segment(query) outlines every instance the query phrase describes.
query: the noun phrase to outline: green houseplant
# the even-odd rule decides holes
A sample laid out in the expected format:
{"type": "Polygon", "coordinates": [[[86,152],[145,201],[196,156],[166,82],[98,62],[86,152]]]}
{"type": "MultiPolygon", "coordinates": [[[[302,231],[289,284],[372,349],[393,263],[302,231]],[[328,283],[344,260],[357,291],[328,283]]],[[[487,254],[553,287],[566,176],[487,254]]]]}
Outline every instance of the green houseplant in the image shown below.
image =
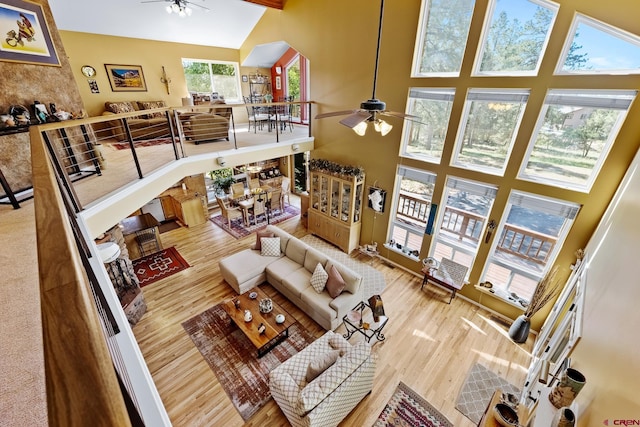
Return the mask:
{"type": "Polygon", "coordinates": [[[235,181],[232,175],[232,169],[221,169],[219,170],[215,170],[210,172],[210,176],[213,181],[213,187],[217,194],[228,194],[231,186],[235,181]]]}

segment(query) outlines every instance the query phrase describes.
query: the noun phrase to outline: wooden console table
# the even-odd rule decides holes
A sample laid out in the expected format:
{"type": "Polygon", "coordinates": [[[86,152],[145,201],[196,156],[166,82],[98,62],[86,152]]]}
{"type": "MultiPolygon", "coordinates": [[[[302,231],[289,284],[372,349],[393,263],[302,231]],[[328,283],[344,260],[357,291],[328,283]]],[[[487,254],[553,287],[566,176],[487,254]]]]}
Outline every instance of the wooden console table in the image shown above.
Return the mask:
{"type": "MultiPolygon", "coordinates": [[[[502,394],[502,390],[497,389],[494,393],[492,398],[483,415],[477,427],[500,427],[500,425],[494,416],[493,411],[494,406],[500,402],[502,394]]],[[[519,405],[517,410],[519,422],[519,425],[526,426],[529,420],[529,412],[526,406],[521,404],[519,405]]]]}

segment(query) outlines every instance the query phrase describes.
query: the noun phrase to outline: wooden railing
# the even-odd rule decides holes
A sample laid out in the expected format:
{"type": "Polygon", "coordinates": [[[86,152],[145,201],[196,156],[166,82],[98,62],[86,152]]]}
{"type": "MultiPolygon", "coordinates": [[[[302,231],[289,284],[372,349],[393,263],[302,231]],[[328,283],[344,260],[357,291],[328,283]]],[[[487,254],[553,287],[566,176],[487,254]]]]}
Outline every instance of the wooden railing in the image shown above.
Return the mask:
{"type": "Polygon", "coordinates": [[[541,233],[534,232],[517,226],[506,224],[498,242],[496,250],[516,256],[520,258],[540,264],[545,264],[553,250],[558,238],[541,233]]]}
{"type": "Polygon", "coordinates": [[[458,240],[468,239],[474,242],[478,242],[482,232],[485,218],[481,216],[457,208],[446,206],[444,215],[441,227],[441,229],[458,236],[458,240]]]}
{"type": "Polygon", "coordinates": [[[48,414],[48,424],[52,426],[85,425],[88,420],[97,425],[127,426],[131,423],[102,329],[83,263],[69,219],[70,206],[66,207],[46,151],[41,132],[35,127],[30,129],[38,260],[48,414]]]}
{"type": "Polygon", "coordinates": [[[399,199],[397,207],[397,214],[416,221],[426,224],[428,215],[430,202],[403,192],[401,191],[399,195],[399,199]]]}

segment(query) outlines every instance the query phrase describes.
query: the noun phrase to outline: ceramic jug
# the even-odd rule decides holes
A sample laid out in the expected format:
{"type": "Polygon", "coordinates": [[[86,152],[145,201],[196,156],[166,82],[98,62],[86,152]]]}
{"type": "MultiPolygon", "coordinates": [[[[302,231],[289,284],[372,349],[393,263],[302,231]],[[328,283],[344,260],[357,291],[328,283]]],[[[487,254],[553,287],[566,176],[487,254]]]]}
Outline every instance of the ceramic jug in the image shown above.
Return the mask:
{"type": "Polygon", "coordinates": [[[252,320],[252,315],[250,310],[245,310],[244,317],[245,322],[248,322],[252,320]]]}

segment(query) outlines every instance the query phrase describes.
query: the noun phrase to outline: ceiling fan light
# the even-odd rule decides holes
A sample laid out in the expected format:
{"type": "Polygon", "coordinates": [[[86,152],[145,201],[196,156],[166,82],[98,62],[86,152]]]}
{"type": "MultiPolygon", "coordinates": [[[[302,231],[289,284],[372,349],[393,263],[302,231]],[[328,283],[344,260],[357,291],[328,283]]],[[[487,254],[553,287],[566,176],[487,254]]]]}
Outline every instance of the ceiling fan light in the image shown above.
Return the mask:
{"type": "Polygon", "coordinates": [[[377,132],[380,132],[382,136],[385,136],[392,130],[393,126],[383,120],[377,119],[374,123],[374,127],[377,132]]]}
{"type": "Polygon", "coordinates": [[[180,5],[177,3],[175,3],[171,5],[172,12],[177,13],[179,13],[181,10],[180,5]]]}
{"type": "Polygon", "coordinates": [[[184,9],[181,9],[178,14],[179,16],[183,18],[186,17],[186,13],[185,13],[184,9]]]}
{"type": "Polygon", "coordinates": [[[191,16],[192,12],[192,9],[188,7],[184,7],[186,8],[184,9],[187,16],[191,16]]]}
{"type": "Polygon", "coordinates": [[[360,136],[364,136],[366,132],[367,128],[367,123],[368,122],[364,121],[362,122],[361,122],[354,127],[352,128],[355,133],[360,136]]]}
{"type": "Polygon", "coordinates": [[[165,9],[168,14],[171,14],[173,10],[172,11],[172,7],[171,5],[167,5],[165,9]]]}

